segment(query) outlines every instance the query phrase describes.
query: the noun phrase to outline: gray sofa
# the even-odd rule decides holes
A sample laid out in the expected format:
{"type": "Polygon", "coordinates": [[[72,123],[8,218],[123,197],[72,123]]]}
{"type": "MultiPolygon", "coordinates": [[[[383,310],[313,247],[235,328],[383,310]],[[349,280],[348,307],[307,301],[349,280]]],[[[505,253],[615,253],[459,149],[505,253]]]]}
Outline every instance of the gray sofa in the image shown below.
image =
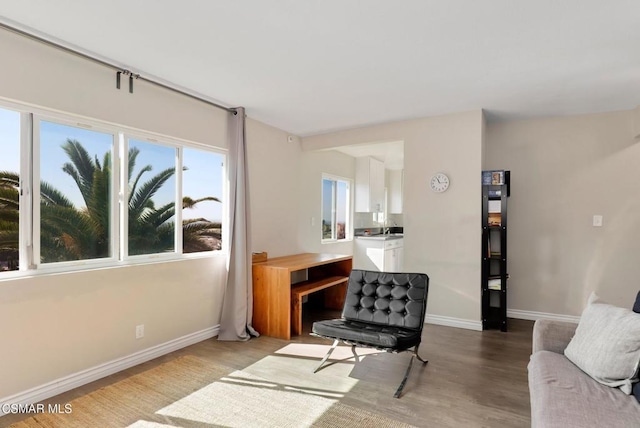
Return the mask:
{"type": "Polygon", "coordinates": [[[598,427],[635,428],[640,427],[640,404],[634,395],[627,395],[618,389],[602,385],[591,378],[564,356],[564,350],[573,336],[578,324],[547,320],[539,320],[534,323],[532,355],[528,367],[532,427],[551,427],[574,428],[598,427]]]}

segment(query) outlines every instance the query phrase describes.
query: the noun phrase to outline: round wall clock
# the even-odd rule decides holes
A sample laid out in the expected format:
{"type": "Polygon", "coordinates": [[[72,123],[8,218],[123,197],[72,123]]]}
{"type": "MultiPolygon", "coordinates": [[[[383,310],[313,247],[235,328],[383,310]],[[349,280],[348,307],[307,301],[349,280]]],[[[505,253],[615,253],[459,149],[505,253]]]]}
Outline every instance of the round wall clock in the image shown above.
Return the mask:
{"type": "Polygon", "coordinates": [[[447,190],[449,186],[450,182],[448,176],[445,174],[440,172],[433,175],[430,181],[430,187],[432,191],[437,192],[443,192],[447,190]]]}

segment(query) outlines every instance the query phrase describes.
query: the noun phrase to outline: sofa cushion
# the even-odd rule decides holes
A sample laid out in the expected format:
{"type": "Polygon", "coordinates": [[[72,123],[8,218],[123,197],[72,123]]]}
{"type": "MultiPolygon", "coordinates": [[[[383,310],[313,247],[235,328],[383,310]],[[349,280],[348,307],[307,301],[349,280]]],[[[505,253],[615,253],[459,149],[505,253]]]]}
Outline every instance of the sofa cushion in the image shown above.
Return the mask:
{"type": "Polygon", "coordinates": [[[637,428],[640,417],[640,404],[632,397],[625,394],[617,388],[611,388],[594,381],[571,362],[561,354],[548,351],[539,351],[532,355],[528,368],[528,377],[530,390],[532,427],[562,428],[581,427],[596,427],[637,428]]]}
{"type": "Polygon", "coordinates": [[[632,394],[632,383],[638,380],[638,366],[640,362],[640,315],[629,310],[602,303],[589,302],[582,314],[575,334],[564,351],[565,356],[595,380],[610,387],[619,387],[625,394],[632,394]]]}

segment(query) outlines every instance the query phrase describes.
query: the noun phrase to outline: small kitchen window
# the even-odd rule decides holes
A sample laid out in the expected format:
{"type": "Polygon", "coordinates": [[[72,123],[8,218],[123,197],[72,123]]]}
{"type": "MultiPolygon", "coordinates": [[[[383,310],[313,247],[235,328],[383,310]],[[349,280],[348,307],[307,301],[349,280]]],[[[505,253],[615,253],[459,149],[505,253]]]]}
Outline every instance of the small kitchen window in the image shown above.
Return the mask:
{"type": "Polygon", "coordinates": [[[327,175],[323,175],[322,182],[322,242],[346,240],[350,238],[350,218],[351,208],[350,204],[351,198],[351,180],[327,175]]]}

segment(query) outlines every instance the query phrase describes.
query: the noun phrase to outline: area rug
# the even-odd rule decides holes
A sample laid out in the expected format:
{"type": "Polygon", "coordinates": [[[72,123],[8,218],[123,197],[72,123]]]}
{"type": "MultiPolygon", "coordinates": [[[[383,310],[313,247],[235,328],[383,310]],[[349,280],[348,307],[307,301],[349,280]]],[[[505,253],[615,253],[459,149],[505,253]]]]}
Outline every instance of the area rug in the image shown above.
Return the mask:
{"type": "Polygon", "coordinates": [[[51,428],[102,427],[160,428],[177,427],[350,427],[411,427],[403,423],[339,402],[358,382],[348,376],[352,363],[335,363],[322,370],[322,375],[312,375],[312,369],[318,360],[287,355],[270,355],[242,370],[235,370],[192,355],[186,355],[92,392],[70,402],[71,414],[46,413],[38,414],[11,426],[17,428],[44,427],[51,428]]]}

